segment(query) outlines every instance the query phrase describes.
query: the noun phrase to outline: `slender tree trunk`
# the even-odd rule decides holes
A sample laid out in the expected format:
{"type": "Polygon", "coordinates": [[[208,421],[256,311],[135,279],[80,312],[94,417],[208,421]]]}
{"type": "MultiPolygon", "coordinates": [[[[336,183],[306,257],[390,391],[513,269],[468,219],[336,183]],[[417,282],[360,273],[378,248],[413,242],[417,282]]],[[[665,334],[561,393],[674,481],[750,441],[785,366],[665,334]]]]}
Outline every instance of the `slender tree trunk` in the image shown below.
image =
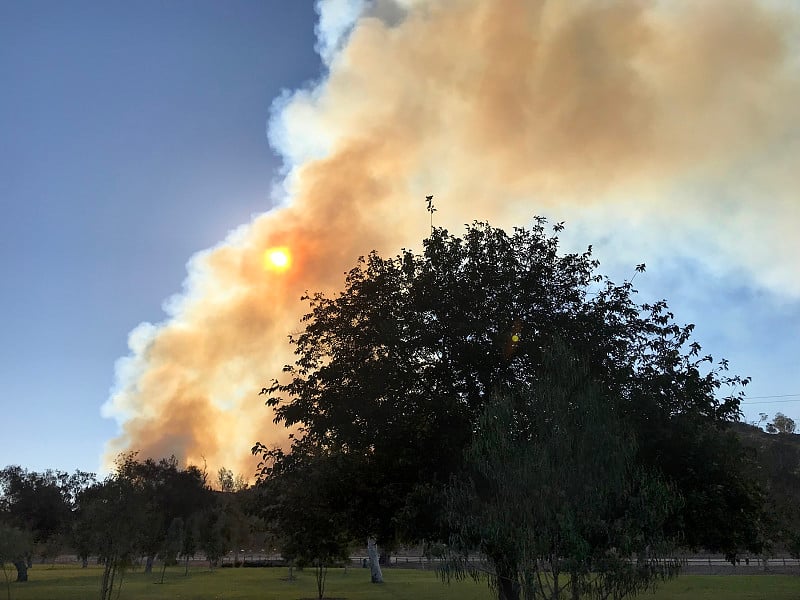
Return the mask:
{"type": "Polygon", "coordinates": [[[505,577],[498,577],[498,596],[499,600],[519,600],[520,596],[520,591],[518,582],[516,580],[505,577]]]}
{"type": "MultiPolygon", "coordinates": [[[[560,571],[557,567],[553,567],[552,572],[553,579],[552,600],[559,600],[560,594],[560,580],[559,582],[560,575],[560,571]]],[[[557,558],[552,560],[558,561],[557,558]]]]}
{"type": "Polygon", "coordinates": [[[377,545],[375,538],[369,537],[367,541],[367,550],[369,558],[371,578],[371,583],[383,583],[382,573],[379,562],[379,557],[377,545]]]}
{"type": "Polygon", "coordinates": [[[104,572],[101,582],[101,600],[109,600],[112,598],[114,583],[118,562],[117,556],[113,555],[105,558],[104,572]]]}
{"type": "Polygon", "coordinates": [[[580,578],[578,574],[577,569],[572,569],[570,576],[570,580],[571,600],[580,600],[580,578]]]}
{"type": "Polygon", "coordinates": [[[111,599],[113,595],[114,585],[118,567],[118,560],[119,560],[116,556],[111,562],[111,567],[109,584],[107,592],[107,596],[108,600],[112,600],[111,599]]]}
{"type": "Polygon", "coordinates": [[[105,600],[107,597],[107,589],[109,577],[110,569],[110,562],[106,556],[104,563],[104,568],[100,586],[101,590],[101,594],[100,596],[101,600],[105,600]]]}
{"type": "Polygon", "coordinates": [[[124,577],[124,576],[126,572],[125,568],[121,568],[120,570],[120,574],[118,583],[117,588],[117,595],[116,600],[119,600],[121,593],[121,589],[124,577]]]}
{"type": "Polygon", "coordinates": [[[318,596],[318,600],[322,600],[324,595],[325,585],[327,573],[327,567],[321,560],[317,560],[315,566],[315,573],[317,586],[318,596]]]}
{"type": "Polygon", "coordinates": [[[515,564],[509,564],[507,560],[502,559],[498,560],[494,560],[489,556],[490,561],[494,564],[497,580],[498,600],[520,600],[520,586],[517,577],[517,570],[515,564]]]}

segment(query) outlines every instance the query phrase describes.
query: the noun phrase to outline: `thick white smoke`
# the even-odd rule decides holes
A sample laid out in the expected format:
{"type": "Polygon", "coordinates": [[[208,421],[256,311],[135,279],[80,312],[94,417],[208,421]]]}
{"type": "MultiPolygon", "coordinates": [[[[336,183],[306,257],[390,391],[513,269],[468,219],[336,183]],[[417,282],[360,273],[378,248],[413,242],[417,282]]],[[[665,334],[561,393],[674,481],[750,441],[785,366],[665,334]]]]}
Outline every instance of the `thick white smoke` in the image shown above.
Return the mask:
{"type": "Polygon", "coordinates": [[[590,241],[606,238],[608,247],[634,264],[642,255],[697,260],[712,273],[737,274],[750,284],[796,300],[800,295],[796,258],[800,253],[800,147],[800,74],[795,56],[799,29],[796,13],[778,3],[737,0],[693,2],[478,0],[328,0],[319,3],[318,48],[327,70],[324,80],[275,102],[269,139],[285,160],[286,176],[277,193],[281,206],[255,218],[218,245],[193,257],[183,293],[169,304],[167,319],[158,325],[142,324],[130,334],[130,355],[118,362],[116,387],[103,412],[119,421],[122,434],[108,445],[109,455],[125,448],[156,456],[175,454],[185,460],[253,472],[249,449],[254,441],[282,444],[286,438],[256,394],[293,357],[285,336],[299,327],[303,291],[336,291],[357,257],[373,249],[395,254],[401,246],[418,248],[429,227],[423,196],[435,193],[437,223],[455,230],[475,218],[500,226],[523,225],[539,212],[567,220],[590,241]],[[285,272],[264,270],[263,251],[284,245],[293,251],[293,267],[285,272]]]}

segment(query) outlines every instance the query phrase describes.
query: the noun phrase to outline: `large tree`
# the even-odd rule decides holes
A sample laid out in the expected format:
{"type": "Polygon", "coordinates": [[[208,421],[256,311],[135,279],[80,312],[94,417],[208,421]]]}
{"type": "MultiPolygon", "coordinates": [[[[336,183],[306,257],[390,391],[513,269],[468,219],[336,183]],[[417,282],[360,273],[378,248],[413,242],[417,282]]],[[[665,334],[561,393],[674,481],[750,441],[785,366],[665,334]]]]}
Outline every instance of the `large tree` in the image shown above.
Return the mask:
{"type": "Polygon", "coordinates": [[[700,354],[700,346],[691,341],[692,325],[676,325],[665,301],[638,305],[630,281],[617,285],[596,272],[598,264],[590,252],[560,254],[557,235],[546,232],[544,219],[536,219],[531,229],[516,229],[510,234],[480,222],[467,227],[462,238],[434,228],[421,256],[408,251],[389,259],[372,252],[347,274],[344,291],[332,297],[317,293],[306,297],[310,305],[302,332],[290,337],[297,359],[264,390],[279,422],[300,429],[288,453],[258,445],[253,450],[264,457],[262,476],[304,464],[296,455],[321,452],[345,456],[350,478],[363,482],[350,493],[354,533],[376,536],[387,544],[401,534],[415,539],[446,536],[433,499],[464,465],[464,451],[473,440],[479,417],[497,395],[538,383],[547,349],[558,338],[586,362],[589,378],[620,406],[626,428],[636,441],[636,463],[651,469],[683,495],[683,506],[667,533],[686,544],[731,553],[756,541],[755,518],[759,505],[758,491],[738,473],[745,456],[725,427],[738,417],[740,392],[727,388],[748,380],[726,376],[727,363],[700,354]]]}

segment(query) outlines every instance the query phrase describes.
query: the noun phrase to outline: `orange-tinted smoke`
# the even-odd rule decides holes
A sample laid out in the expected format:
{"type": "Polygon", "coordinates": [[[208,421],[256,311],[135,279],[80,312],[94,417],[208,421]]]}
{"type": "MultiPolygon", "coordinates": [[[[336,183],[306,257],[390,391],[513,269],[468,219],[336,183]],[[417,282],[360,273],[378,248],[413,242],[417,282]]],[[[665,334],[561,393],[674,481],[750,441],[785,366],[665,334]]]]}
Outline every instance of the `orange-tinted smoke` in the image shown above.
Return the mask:
{"type": "Polygon", "coordinates": [[[282,105],[272,124],[272,140],[287,162],[286,203],[241,227],[216,247],[193,257],[183,295],[172,303],[165,323],[139,326],[131,335],[131,354],[117,365],[117,388],[104,409],[121,423],[121,434],[108,444],[108,456],[127,448],[148,456],[176,455],[185,461],[252,474],[254,462],[248,451],[255,441],[284,445],[287,436],[257,394],[293,358],[286,334],[299,330],[303,291],[337,291],[358,256],[373,250],[394,254],[403,246],[419,248],[430,224],[423,196],[435,193],[435,223],[457,230],[472,219],[487,219],[496,225],[525,225],[532,215],[543,212],[575,220],[591,214],[591,226],[602,232],[620,218],[643,223],[642,244],[658,245],[664,238],[691,254],[696,235],[702,237],[708,261],[720,268],[744,269],[757,284],[800,296],[795,268],[775,255],[800,256],[795,230],[800,221],[799,87],[797,15],[775,3],[735,0],[693,2],[481,0],[381,0],[365,8],[340,46],[325,26],[342,2],[321,2],[320,36],[330,73],[314,90],[301,90],[282,105]],[[262,252],[277,245],[292,249],[292,268],[284,272],[264,271],[262,252]]]}

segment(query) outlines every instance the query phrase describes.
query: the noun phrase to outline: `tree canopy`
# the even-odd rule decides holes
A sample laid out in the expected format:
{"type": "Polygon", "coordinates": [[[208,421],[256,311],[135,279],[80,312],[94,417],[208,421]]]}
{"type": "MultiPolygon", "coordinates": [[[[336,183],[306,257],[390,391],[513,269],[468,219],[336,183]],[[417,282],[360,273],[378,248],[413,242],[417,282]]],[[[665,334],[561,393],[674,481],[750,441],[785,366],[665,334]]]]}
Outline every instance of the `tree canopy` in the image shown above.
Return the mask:
{"type": "Polygon", "coordinates": [[[27,569],[35,552],[42,557],[53,557],[66,542],[71,533],[73,515],[77,506],[79,493],[94,481],[94,474],[78,471],[72,474],[50,469],[41,473],[13,465],[0,470],[0,522],[23,532],[31,542],[24,554],[14,561],[18,581],[27,581],[27,569]]]}
{"type": "Polygon", "coordinates": [[[501,394],[486,404],[466,453],[464,474],[452,478],[445,493],[445,518],[449,531],[439,572],[446,580],[471,576],[477,580],[486,577],[502,599],[522,596],[529,600],[559,598],[570,590],[572,598],[618,598],[650,588],[654,583],[677,573],[678,563],[673,557],[673,543],[665,534],[665,524],[680,507],[680,500],[673,489],[635,461],[636,445],[614,398],[605,398],[600,388],[588,377],[585,363],[558,342],[545,355],[539,380],[534,388],[501,394]]]}
{"type": "Polygon", "coordinates": [[[541,217],[529,228],[516,228],[511,234],[483,223],[472,223],[461,238],[435,227],[419,255],[407,250],[389,259],[372,252],[347,274],[343,291],[332,297],[317,293],[304,296],[310,307],[300,333],[289,337],[297,359],[263,391],[276,414],[276,421],[299,429],[288,452],[257,444],[253,451],[263,457],[260,475],[264,479],[308,464],[306,458],[325,453],[340,456],[350,478],[360,482],[348,494],[353,535],[376,535],[386,545],[401,536],[411,539],[443,539],[440,494],[453,475],[464,471],[465,452],[476,436],[476,423],[498,395],[536,389],[542,380],[542,366],[556,339],[585,362],[587,379],[618,406],[624,428],[635,442],[635,461],[679,492],[682,505],[664,534],[683,544],[733,554],[743,547],[756,548],[760,494],[739,468],[748,458],[726,425],[739,417],[740,387],[749,380],[727,374],[727,363],[705,355],[691,337],[694,325],[676,325],[665,300],[639,304],[630,280],[617,285],[599,273],[590,248],[584,253],[559,253],[558,223],[549,234],[541,217]]]}
{"type": "Polygon", "coordinates": [[[772,422],[767,424],[767,433],[774,433],[791,434],[795,433],[796,425],[794,420],[780,412],[777,412],[772,422]]]}

